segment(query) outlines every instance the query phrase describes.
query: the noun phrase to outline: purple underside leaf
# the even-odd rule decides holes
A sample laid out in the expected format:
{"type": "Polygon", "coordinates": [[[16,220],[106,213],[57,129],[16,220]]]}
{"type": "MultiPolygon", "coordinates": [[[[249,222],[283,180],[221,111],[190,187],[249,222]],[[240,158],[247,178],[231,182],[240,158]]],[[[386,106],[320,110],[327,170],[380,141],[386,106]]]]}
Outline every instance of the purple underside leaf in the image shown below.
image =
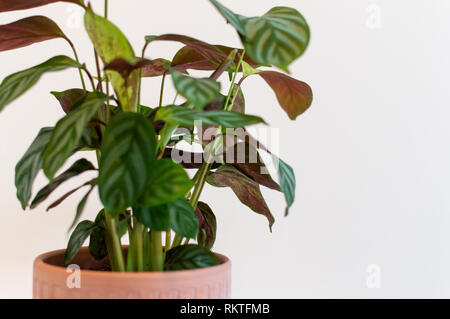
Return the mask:
{"type": "Polygon", "coordinates": [[[270,229],[274,223],[274,219],[261,193],[258,183],[251,179],[234,167],[229,165],[224,165],[211,174],[207,178],[207,182],[212,185],[218,187],[230,187],[242,203],[257,213],[263,215],[268,219],[270,229]]]}
{"type": "Polygon", "coordinates": [[[196,214],[199,222],[199,232],[197,238],[199,245],[206,247],[210,249],[213,247],[216,237],[217,227],[217,223],[216,218],[212,210],[206,203],[202,202],[198,202],[196,210],[196,214]]]}
{"type": "MultiPolygon", "coordinates": [[[[174,57],[172,63],[173,67],[183,68],[187,70],[189,69],[200,70],[213,70],[217,69],[217,65],[209,60],[209,59],[194,47],[189,46],[185,46],[178,51],[174,57]]],[[[212,45],[218,49],[227,57],[235,48],[230,47],[221,45],[212,45]]],[[[244,56],[244,60],[252,66],[255,67],[261,66],[257,62],[253,61],[249,56],[244,56]]],[[[243,50],[239,49],[235,57],[234,62],[237,65],[243,50]]]]}
{"type": "Polygon", "coordinates": [[[313,93],[309,85],[304,82],[298,80],[279,72],[273,71],[260,71],[251,75],[260,75],[273,90],[280,105],[288,115],[290,119],[295,120],[299,115],[303,113],[311,106],[313,99],[313,93]]]}
{"type": "Polygon", "coordinates": [[[5,51],[24,47],[36,43],[57,38],[66,38],[66,37],[59,27],[49,18],[42,16],[34,16],[22,19],[9,24],[1,25],[0,28],[0,51],[5,51]]]}
{"type": "Polygon", "coordinates": [[[230,164],[239,169],[243,173],[259,184],[275,190],[280,191],[280,187],[271,177],[266,166],[255,147],[249,143],[243,142],[239,142],[228,148],[225,153],[224,159],[226,163],[230,164]]]}
{"type": "Polygon", "coordinates": [[[0,12],[4,12],[11,11],[27,9],[33,8],[49,4],[59,2],[68,2],[83,6],[83,1],[79,0],[0,0],[0,12]]]}
{"type": "Polygon", "coordinates": [[[164,35],[147,37],[147,43],[155,41],[173,41],[182,43],[190,47],[213,63],[217,63],[217,65],[223,62],[227,57],[222,51],[213,45],[207,43],[203,41],[190,37],[182,35],[176,34],[166,34],[164,35]]]}
{"type": "Polygon", "coordinates": [[[54,91],[50,92],[56,98],[60,104],[63,110],[66,114],[69,113],[73,106],[85,95],[85,91],[82,89],[70,89],[62,92],[58,92],[54,91]]]}

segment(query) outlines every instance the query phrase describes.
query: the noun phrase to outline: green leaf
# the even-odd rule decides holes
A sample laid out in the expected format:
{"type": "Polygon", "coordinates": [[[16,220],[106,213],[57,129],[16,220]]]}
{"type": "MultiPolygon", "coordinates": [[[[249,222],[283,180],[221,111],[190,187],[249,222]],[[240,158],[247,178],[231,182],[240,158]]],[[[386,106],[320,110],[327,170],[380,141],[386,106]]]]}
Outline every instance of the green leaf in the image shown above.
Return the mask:
{"type": "Polygon", "coordinates": [[[92,230],[92,231],[90,235],[89,248],[90,255],[96,260],[100,260],[106,257],[107,255],[107,248],[105,238],[106,234],[105,233],[105,229],[101,227],[97,227],[92,230]]]}
{"type": "Polygon", "coordinates": [[[198,233],[198,229],[199,225],[197,217],[194,210],[188,201],[183,197],[182,197],[170,203],[169,202],[170,224],[170,228],[174,230],[176,234],[182,237],[191,238],[195,238],[198,233]]]}
{"type": "Polygon", "coordinates": [[[281,191],[283,192],[286,200],[287,206],[285,211],[285,215],[288,216],[289,209],[292,205],[294,201],[295,197],[295,193],[296,183],[295,174],[291,166],[286,163],[274,155],[272,155],[274,163],[278,167],[278,171],[280,182],[281,191]]]}
{"type": "Polygon", "coordinates": [[[73,221],[69,229],[71,229],[76,225],[80,218],[83,212],[90,194],[93,190],[95,185],[92,181],[88,183],[91,184],[91,187],[83,197],[77,206],[76,213],[73,221]]]}
{"type": "Polygon", "coordinates": [[[85,91],[82,89],[76,89],[76,88],[60,92],[54,91],[50,92],[58,101],[60,104],[63,110],[66,114],[70,112],[72,108],[76,105],[85,94],[85,91]]]}
{"type": "Polygon", "coordinates": [[[11,11],[27,9],[33,8],[49,4],[57,2],[68,2],[80,5],[80,6],[84,7],[84,1],[82,0],[1,0],[0,3],[0,12],[4,12],[11,11]]]}
{"type": "Polygon", "coordinates": [[[191,188],[193,184],[183,167],[179,164],[174,162],[170,159],[161,159],[152,163],[148,177],[148,183],[142,196],[139,201],[143,206],[155,206],[171,202],[180,197],[185,195],[191,188]]]}
{"type": "Polygon", "coordinates": [[[243,16],[236,14],[229,9],[218,2],[218,1],[214,0],[210,0],[213,4],[230,24],[235,27],[237,31],[241,34],[245,34],[246,32],[245,28],[245,24],[244,20],[247,19],[243,16]]]}
{"type": "Polygon", "coordinates": [[[36,43],[57,38],[67,38],[55,22],[48,18],[43,16],[32,16],[14,22],[9,24],[0,25],[0,51],[3,51],[15,49],[23,47],[36,43]]]}
{"type": "Polygon", "coordinates": [[[260,71],[252,67],[251,65],[244,61],[242,61],[243,76],[246,77],[257,73],[260,72],[260,71]]]}
{"type": "Polygon", "coordinates": [[[212,101],[220,95],[220,83],[217,82],[209,78],[194,78],[183,74],[171,68],[170,70],[175,87],[180,94],[184,97],[198,109],[200,109],[204,106],[212,101]]]}
{"type": "Polygon", "coordinates": [[[133,207],[133,213],[139,221],[147,227],[155,231],[165,231],[169,229],[169,207],[167,203],[163,205],[150,207],[133,207]]]}
{"type": "Polygon", "coordinates": [[[50,205],[47,209],[47,211],[48,211],[58,206],[69,197],[73,194],[75,193],[82,188],[89,185],[95,185],[96,183],[96,179],[89,181],[74,189],[66,193],[50,205]]]}
{"type": "MultiPolygon", "coordinates": [[[[85,18],[85,27],[90,38],[94,46],[96,51],[106,65],[119,58],[124,59],[131,63],[135,62],[136,58],[132,48],[128,40],[125,36],[116,26],[106,19],[96,14],[90,8],[86,11],[85,18]]],[[[139,72],[135,69],[130,75],[126,82],[119,73],[115,72],[107,71],[109,77],[124,111],[135,111],[137,104],[137,97],[139,76],[139,72]]]]}
{"type": "Polygon", "coordinates": [[[81,68],[82,66],[67,56],[56,56],[43,63],[28,69],[13,74],[6,77],[0,85],[0,112],[7,105],[16,99],[37,83],[40,78],[44,73],[63,70],[72,67],[77,68],[81,68]]]}
{"type": "Polygon", "coordinates": [[[67,248],[64,255],[64,264],[66,265],[70,263],[77,254],[80,249],[85,241],[96,227],[97,227],[95,223],[90,221],[86,220],[79,223],[72,233],[69,240],[67,248]]]}
{"type": "Polygon", "coordinates": [[[111,120],[106,129],[103,144],[101,150],[101,154],[99,178],[99,195],[106,210],[114,214],[121,213],[127,208],[135,204],[135,202],[141,195],[147,186],[150,174],[151,167],[155,157],[156,147],[156,138],[154,129],[147,119],[141,114],[125,112],[117,115],[111,120]]]}
{"type": "Polygon", "coordinates": [[[47,127],[40,130],[40,131],[35,139],[18,163],[15,168],[15,183],[17,190],[17,197],[21,203],[23,209],[25,209],[31,197],[32,187],[34,181],[38,173],[42,166],[42,155],[45,148],[50,139],[51,133],[53,128],[47,127]]]}
{"type": "Polygon", "coordinates": [[[199,111],[173,105],[164,107],[158,110],[156,115],[155,120],[163,120],[168,123],[173,124],[190,127],[194,127],[194,121],[202,121],[201,125],[220,125],[226,128],[236,128],[261,123],[265,123],[263,119],[257,116],[247,115],[234,112],[230,112],[222,110],[210,111],[199,111]]]}
{"type": "Polygon", "coordinates": [[[252,17],[248,18],[234,13],[215,0],[210,0],[228,21],[234,26],[240,35],[247,53],[256,61],[264,65],[274,65],[288,72],[288,67],[291,63],[302,55],[308,46],[310,38],[310,29],[305,19],[297,10],[287,7],[277,7],[273,8],[261,17],[252,17]]]}
{"type": "Polygon", "coordinates": [[[33,200],[30,206],[31,209],[35,208],[39,204],[45,200],[53,191],[63,183],[69,179],[79,175],[87,171],[95,170],[95,167],[90,162],[85,159],[79,159],[68,169],[60,175],[54,178],[48,185],[41,189],[33,200]]]}
{"type": "Polygon", "coordinates": [[[220,262],[217,256],[208,250],[207,248],[196,245],[183,245],[170,249],[167,253],[165,262],[164,269],[168,271],[194,269],[203,268],[218,265],[220,262]]]}
{"type": "Polygon", "coordinates": [[[56,125],[52,133],[51,139],[44,152],[43,167],[45,173],[50,180],[71,154],[79,142],[87,125],[93,116],[97,113],[99,109],[106,101],[106,96],[99,93],[87,93],[83,99],[79,101],[72,111],[59,121],[56,125]]]}
{"type": "Polygon", "coordinates": [[[199,231],[197,237],[198,244],[207,248],[210,249],[212,248],[215,242],[217,229],[217,223],[216,218],[212,210],[206,203],[202,202],[198,202],[196,212],[199,223],[199,231]]]}
{"type": "Polygon", "coordinates": [[[257,213],[263,215],[268,219],[270,229],[275,221],[261,193],[259,185],[254,181],[242,173],[234,167],[229,165],[223,165],[207,177],[207,182],[212,185],[218,187],[230,187],[242,203],[257,213]]]}

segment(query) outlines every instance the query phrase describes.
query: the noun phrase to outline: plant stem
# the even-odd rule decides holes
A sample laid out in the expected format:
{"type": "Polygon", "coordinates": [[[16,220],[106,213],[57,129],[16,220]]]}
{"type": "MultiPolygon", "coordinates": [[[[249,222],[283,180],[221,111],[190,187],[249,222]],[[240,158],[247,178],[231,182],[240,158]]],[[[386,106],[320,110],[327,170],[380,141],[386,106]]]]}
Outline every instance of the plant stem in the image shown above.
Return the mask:
{"type": "Polygon", "coordinates": [[[117,233],[116,221],[114,217],[112,217],[110,213],[105,210],[105,214],[106,228],[107,232],[111,235],[111,245],[112,250],[109,252],[110,258],[114,260],[115,269],[112,271],[117,271],[124,272],[125,268],[123,254],[121,245],[120,240],[117,233]]]}
{"type": "Polygon", "coordinates": [[[172,234],[170,229],[169,228],[166,232],[165,245],[165,254],[169,249],[170,251],[171,245],[171,236],[172,234]]]}
{"type": "MultiPolygon", "coordinates": [[[[74,54],[75,59],[78,64],[80,64],[79,58],[75,47],[73,43],[68,39],[66,39],[71,47],[74,54]]],[[[82,72],[80,68],[78,68],[79,73],[83,90],[86,91],[86,87],[85,82],[83,77],[82,72]]]]}
{"type": "Polygon", "coordinates": [[[176,234],[174,237],[171,247],[172,248],[179,246],[181,243],[183,238],[180,236],[176,234]]]}
{"type": "Polygon", "coordinates": [[[108,0],[105,0],[104,5],[104,18],[107,19],[108,17],[108,0]]]}
{"type": "Polygon", "coordinates": [[[98,85],[100,89],[101,92],[103,92],[102,76],[100,68],[99,59],[98,55],[95,49],[94,48],[94,53],[96,66],[97,72],[98,81],[98,85]]]}
{"type": "Polygon", "coordinates": [[[160,92],[159,107],[161,107],[163,102],[163,97],[165,82],[167,72],[164,72],[163,76],[162,77],[161,88],[160,92]]]}
{"type": "Polygon", "coordinates": [[[152,256],[151,269],[153,271],[163,271],[164,267],[164,259],[162,243],[162,232],[155,231],[151,231],[150,238],[151,236],[151,252],[152,256]]]}
{"type": "Polygon", "coordinates": [[[133,218],[133,223],[134,227],[133,231],[135,247],[136,255],[136,259],[137,271],[144,271],[144,253],[143,249],[144,245],[143,242],[143,238],[144,226],[139,222],[138,222],[136,218],[133,218]]]}

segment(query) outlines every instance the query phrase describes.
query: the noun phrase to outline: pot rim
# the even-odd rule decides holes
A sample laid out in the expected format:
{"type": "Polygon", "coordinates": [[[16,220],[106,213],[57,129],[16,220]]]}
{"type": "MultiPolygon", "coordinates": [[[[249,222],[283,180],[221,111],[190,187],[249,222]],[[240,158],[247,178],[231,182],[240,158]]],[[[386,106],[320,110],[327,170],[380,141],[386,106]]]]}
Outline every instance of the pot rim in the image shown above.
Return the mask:
{"type": "MultiPolygon", "coordinates": [[[[163,277],[168,279],[184,278],[188,274],[190,275],[210,273],[220,273],[231,268],[231,260],[227,257],[219,253],[213,252],[220,259],[221,263],[218,265],[195,269],[168,271],[158,271],[136,272],[118,272],[99,270],[89,270],[81,269],[80,271],[83,276],[90,277],[106,277],[114,279],[115,278],[120,279],[127,278],[134,279],[132,278],[152,277],[159,278],[163,277]]],[[[38,268],[44,271],[67,275],[67,267],[47,263],[45,260],[53,256],[64,255],[66,249],[58,249],[41,254],[34,259],[34,269],[38,268]]],[[[89,247],[83,246],[78,253],[89,253],[89,247]]],[[[127,247],[126,245],[121,247],[127,247]]]]}

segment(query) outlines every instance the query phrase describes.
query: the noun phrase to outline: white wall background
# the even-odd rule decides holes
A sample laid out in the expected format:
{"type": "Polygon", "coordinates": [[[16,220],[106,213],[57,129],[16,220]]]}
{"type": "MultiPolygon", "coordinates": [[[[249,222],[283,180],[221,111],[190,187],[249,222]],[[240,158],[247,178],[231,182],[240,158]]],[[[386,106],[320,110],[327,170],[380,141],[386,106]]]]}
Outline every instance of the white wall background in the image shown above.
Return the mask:
{"type": "MultiPolygon", "coordinates": [[[[295,122],[290,121],[280,110],[272,92],[256,77],[244,85],[249,113],[259,113],[275,127],[280,128],[282,158],[294,167],[298,180],[297,199],[288,219],[283,218],[284,200],[280,194],[265,190],[269,204],[278,220],[271,235],[268,231],[266,220],[241,205],[230,190],[207,188],[201,198],[210,202],[218,217],[219,229],[216,249],[232,258],[234,265],[233,297],[238,298],[313,298],[450,297],[450,198],[449,91],[450,75],[450,2],[445,0],[279,0],[221,0],[224,4],[245,15],[258,15],[279,4],[295,7],[305,15],[312,29],[312,41],[306,54],[291,67],[293,75],[310,83],[314,90],[315,100],[312,108],[295,122]],[[381,287],[375,290],[367,287],[367,267],[372,264],[378,265],[381,272],[381,287]],[[377,25],[377,13],[382,20],[377,25]]],[[[39,253],[65,247],[68,229],[82,192],[53,211],[46,213],[44,204],[37,210],[23,212],[15,197],[14,166],[42,126],[53,126],[62,113],[49,91],[79,86],[76,70],[48,75],[25,96],[8,106],[0,115],[0,188],[1,192],[0,271],[0,298],[31,297],[32,259],[39,253]]],[[[234,31],[206,1],[167,0],[163,1],[111,0],[110,18],[128,35],[135,48],[139,52],[146,34],[183,33],[210,42],[239,46],[239,41],[234,31]]],[[[29,15],[44,14],[54,19],[77,46],[83,61],[92,61],[92,50],[81,24],[77,27],[79,9],[67,4],[56,4],[32,10],[0,14],[0,25],[29,15]]],[[[43,61],[57,54],[72,54],[63,40],[54,40],[23,49],[0,53],[0,78],[43,61]]],[[[143,103],[151,106],[158,102],[159,80],[144,80],[143,103]]],[[[171,58],[180,45],[162,42],[151,46],[148,56],[171,58]]],[[[98,199],[91,199],[85,218],[94,217],[99,208],[98,199]]],[[[54,195],[60,194],[79,182],[71,182],[54,195]]],[[[94,6],[100,13],[103,1],[94,0],[94,6]]],[[[44,184],[46,180],[40,175],[35,188],[44,184]]]]}

